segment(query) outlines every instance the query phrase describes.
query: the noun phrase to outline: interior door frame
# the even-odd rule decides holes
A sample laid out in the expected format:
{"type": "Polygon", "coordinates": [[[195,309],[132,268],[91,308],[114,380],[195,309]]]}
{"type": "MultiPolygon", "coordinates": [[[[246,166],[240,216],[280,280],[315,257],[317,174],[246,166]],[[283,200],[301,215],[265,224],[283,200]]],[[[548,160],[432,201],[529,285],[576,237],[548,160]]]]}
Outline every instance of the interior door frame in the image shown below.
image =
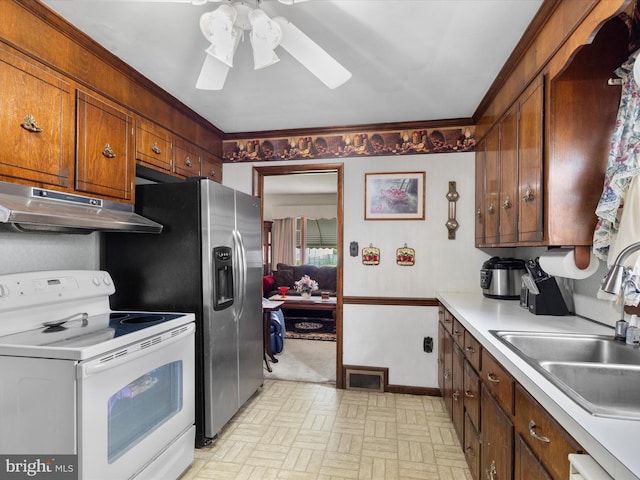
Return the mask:
{"type": "MultiPolygon", "coordinates": [[[[343,317],[342,313],[343,297],[343,229],[344,225],[343,218],[343,163],[319,163],[315,164],[303,164],[268,166],[253,166],[253,195],[263,198],[264,177],[271,176],[310,173],[333,172],[337,173],[337,255],[338,253],[336,288],[336,314],[335,318],[336,328],[336,388],[345,388],[343,373],[343,317]]],[[[264,218],[263,205],[260,217],[264,218]]]]}

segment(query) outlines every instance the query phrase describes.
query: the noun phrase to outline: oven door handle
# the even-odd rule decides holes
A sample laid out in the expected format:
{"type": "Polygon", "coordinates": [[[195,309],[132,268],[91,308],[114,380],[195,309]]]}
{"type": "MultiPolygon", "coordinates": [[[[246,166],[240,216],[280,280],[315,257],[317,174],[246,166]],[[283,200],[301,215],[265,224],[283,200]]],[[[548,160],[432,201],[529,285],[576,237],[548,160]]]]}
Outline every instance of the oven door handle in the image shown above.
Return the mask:
{"type": "Polygon", "coordinates": [[[176,330],[169,331],[157,336],[123,348],[89,361],[80,364],[78,370],[79,378],[84,378],[101,373],[152,353],[173,343],[181,340],[195,332],[195,323],[186,324],[186,329],[174,334],[176,330]],[[162,337],[161,341],[157,342],[157,337],[162,337]]]}

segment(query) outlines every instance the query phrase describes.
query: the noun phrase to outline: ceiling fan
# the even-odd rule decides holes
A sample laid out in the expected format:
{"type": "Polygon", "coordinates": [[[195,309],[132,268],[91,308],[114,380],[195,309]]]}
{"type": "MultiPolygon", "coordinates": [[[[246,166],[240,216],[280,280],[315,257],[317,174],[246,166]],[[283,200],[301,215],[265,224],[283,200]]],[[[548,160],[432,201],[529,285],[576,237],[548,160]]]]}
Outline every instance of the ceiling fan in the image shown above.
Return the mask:
{"type": "MultiPolygon", "coordinates": [[[[196,88],[210,90],[222,90],[229,70],[233,65],[233,58],[240,40],[244,38],[244,33],[249,31],[249,38],[252,46],[254,61],[254,69],[264,68],[280,61],[274,50],[278,45],[290,54],[328,87],[333,89],[343,84],[351,77],[351,73],[293,24],[283,17],[270,18],[259,6],[260,0],[190,0],[194,4],[203,4],[207,2],[225,2],[216,9],[203,14],[200,19],[200,30],[211,44],[206,50],[207,54],[199,77],[196,83],[196,88]]],[[[307,0],[279,0],[282,4],[293,5],[307,0]]]]}
{"type": "MultiPolygon", "coordinates": [[[[200,30],[211,45],[205,50],[207,54],[195,88],[206,90],[221,90],[231,67],[233,67],[233,58],[239,43],[247,31],[253,49],[254,69],[264,68],[280,61],[274,50],[279,45],[327,86],[331,89],[339,87],[351,77],[351,73],[293,24],[283,17],[270,18],[259,6],[261,0],[131,0],[146,2],[166,2],[189,3],[202,6],[208,2],[223,4],[212,11],[204,13],[200,19],[200,30]]],[[[277,0],[286,5],[294,5],[308,0],[277,0]]]]}

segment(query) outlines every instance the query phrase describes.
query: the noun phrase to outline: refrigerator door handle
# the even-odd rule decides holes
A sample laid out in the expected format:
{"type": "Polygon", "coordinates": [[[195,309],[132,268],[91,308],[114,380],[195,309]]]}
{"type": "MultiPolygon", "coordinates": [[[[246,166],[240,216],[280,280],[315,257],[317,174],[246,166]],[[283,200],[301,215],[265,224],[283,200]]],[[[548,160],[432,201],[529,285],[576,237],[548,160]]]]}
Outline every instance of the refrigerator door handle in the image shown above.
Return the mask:
{"type": "Polygon", "coordinates": [[[243,314],[246,294],[247,263],[242,236],[238,230],[233,230],[234,246],[238,260],[238,270],[237,268],[239,306],[238,307],[236,318],[240,318],[243,314]]]}

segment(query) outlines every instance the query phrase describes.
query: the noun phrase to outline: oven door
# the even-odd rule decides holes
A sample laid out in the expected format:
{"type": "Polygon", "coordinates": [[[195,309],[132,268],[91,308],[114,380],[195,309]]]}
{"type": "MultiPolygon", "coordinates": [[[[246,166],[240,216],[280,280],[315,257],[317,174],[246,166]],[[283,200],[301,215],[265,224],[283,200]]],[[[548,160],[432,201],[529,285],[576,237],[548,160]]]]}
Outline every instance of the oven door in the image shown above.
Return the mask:
{"type": "MultiPolygon", "coordinates": [[[[131,478],[162,453],[180,436],[193,425],[195,420],[194,371],[194,340],[195,324],[191,323],[170,331],[79,364],[78,369],[79,403],[79,439],[78,444],[80,478],[109,480],[131,478]]],[[[186,459],[185,469],[194,457],[191,449],[191,459],[186,459]]]]}

